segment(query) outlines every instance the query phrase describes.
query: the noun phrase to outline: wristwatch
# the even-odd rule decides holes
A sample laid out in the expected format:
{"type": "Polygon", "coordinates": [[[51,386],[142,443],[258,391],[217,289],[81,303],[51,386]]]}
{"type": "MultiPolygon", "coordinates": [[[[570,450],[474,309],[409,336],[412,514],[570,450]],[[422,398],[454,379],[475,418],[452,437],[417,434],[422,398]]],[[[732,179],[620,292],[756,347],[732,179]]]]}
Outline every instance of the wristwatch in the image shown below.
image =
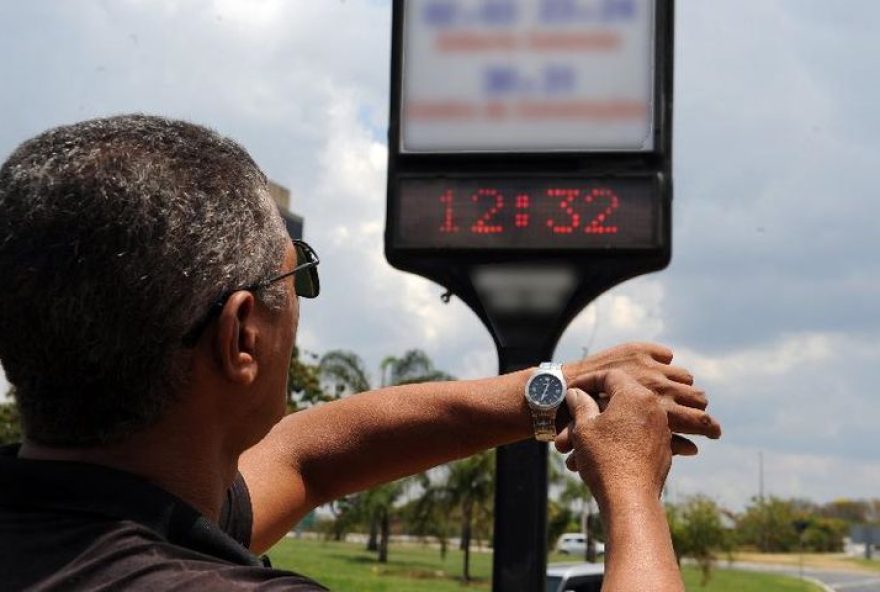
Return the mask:
{"type": "Polygon", "coordinates": [[[565,396],[567,385],[565,378],[562,373],[562,364],[547,362],[541,364],[525,385],[525,397],[531,410],[536,440],[544,442],[552,442],[556,436],[555,420],[557,411],[565,396]]]}

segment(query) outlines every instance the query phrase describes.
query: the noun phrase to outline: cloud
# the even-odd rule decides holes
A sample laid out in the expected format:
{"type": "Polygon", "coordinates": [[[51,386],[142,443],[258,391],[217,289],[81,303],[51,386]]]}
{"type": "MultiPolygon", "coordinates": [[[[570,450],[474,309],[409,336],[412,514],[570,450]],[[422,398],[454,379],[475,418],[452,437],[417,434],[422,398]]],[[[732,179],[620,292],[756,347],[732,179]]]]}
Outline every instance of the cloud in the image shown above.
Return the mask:
{"type": "Polygon", "coordinates": [[[674,503],[687,496],[701,493],[711,496],[728,509],[741,511],[751,498],[758,496],[760,489],[760,455],[763,454],[764,494],[783,498],[796,497],[821,503],[844,497],[855,499],[876,497],[876,485],[880,477],[880,463],[873,459],[863,460],[842,459],[833,455],[788,453],[751,446],[720,445],[704,447],[696,458],[676,458],[667,483],[667,498],[674,503]]]}
{"type": "Polygon", "coordinates": [[[805,453],[838,458],[842,463],[876,459],[876,452],[864,445],[873,438],[878,414],[872,383],[880,360],[880,345],[874,340],[866,340],[843,333],[804,333],[784,336],[773,342],[718,355],[713,355],[679,348],[676,361],[690,367],[711,396],[710,411],[725,424],[724,442],[740,446],[756,446],[789,454],[805,453]]]}
{"type": "Polygon", "coordinates": [[[654,341],[663,339],[665,334],[664,320],[666,316],[665,297],[665,288],[658,275],[653,274],[628,281],[603,294],[581,312],[568,327],[560,340],[555,356],[559,359],[574,359],[583,356],[585,351],[593,352],[622,342],[635,341],[654,341]]]}
{"type": "Polygon", "coordinates": [[[716,383],[734,383],[746,380],[765,380],[770,377],[787,376],[806,367],[828,362],[834,355],[834,336],[819,334],[802,334],[788,337],[773,345],[748,350],[731,352],[717,357],[702,356],[695,352],[679,352],[680,356],[693,358],[692,368],[704,379],[716,383]]]}
{"type": "MultiPolygon", "coordinates": [[[[854,80],[837,73],[842,63],[851,71],[867,64],[868,45],[880,51],[880,41],[861,33],[850,41],[851,30],[805,20],[801,4],[780,2],[706,4],[691,2],[679,5],[676,123],[676,183],[674,260],[663,278],[670,306],[667,311],[670,336],[713,349],[740,346],[749,341],[770,339],[783,332],[841,330],[877,334],[880,261],[874,255],[878,246],[872,214],[877,208],[871,171],[880,161],[876,136],[868,145],[854,141],[853,127],[878,129],[874,106],[864,103],[852,110],[852,99],[877,96],[879,85],[866,79],[854,80]]],[[[849,15],[853,5],[831,12],[849,15]]]]}

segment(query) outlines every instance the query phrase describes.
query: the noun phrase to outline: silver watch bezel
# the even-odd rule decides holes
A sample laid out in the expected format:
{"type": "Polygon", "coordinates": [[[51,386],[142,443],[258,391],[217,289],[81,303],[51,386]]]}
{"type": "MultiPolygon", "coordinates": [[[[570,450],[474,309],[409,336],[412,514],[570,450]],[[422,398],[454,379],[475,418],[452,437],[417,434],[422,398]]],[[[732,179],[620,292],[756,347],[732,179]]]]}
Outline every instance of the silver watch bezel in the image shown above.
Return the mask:
{"type": "Polygon", "coordinates": [[[524,395],[527,402],[531,408],[543,411],[557,410],[565,399],[565,394],[567,391],[567,382],[562,372],[562,364],[543,363],[532,375],[525,384],[524,395]],[[530,396],[530,387],[534,380],[538,377],[549,374],[559,379],[562,385],[562,395],[557,403],[553,404],[547,405],[534,401],[530,396]]]}

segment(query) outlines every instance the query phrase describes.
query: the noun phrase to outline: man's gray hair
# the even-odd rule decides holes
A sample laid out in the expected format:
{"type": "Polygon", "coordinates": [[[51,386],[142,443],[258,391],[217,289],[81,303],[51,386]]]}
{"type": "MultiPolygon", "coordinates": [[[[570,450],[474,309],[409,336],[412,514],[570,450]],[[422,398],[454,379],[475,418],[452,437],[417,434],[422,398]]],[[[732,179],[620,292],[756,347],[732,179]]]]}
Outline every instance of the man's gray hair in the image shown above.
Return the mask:
{"type": "MultiPolygon", "coordinates": [[[[213,303],[227,291],[264,279],[280,270],[287,238],[280,216],[268,193],[265,177],[244,149],[231,140],[195,124],[142,115],[130,115],[93,120],[54,129],[22,144],[0,168],[0,360],[15,390],[27,439],[53,446],[87,446],[111,443],[156,421],[185,383],[191,350],[183,345],[184,336],[206,316],[213,303]]],[[[270,307],[280,306],[284,286],[274,285],[258,295],[270,307]]]]}

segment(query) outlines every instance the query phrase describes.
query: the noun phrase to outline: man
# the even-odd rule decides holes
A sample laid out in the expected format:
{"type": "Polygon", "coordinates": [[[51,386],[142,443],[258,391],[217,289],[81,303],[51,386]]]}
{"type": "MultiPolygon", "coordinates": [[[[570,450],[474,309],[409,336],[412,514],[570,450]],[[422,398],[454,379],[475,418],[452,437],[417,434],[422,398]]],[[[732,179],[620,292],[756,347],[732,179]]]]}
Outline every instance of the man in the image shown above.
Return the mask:
{"type": "MultiPolygon", "coordinates": [[[[332,499],[534,434],[529,408],[522,393],[532,370],[483,380],[411,385],[378,390],[284,417],[287,371],[299,315],[298,297],[318,295],[317,256],[305,242],[291,243],[266,189],[266,178],[242,148],[210,131],[185,122],[137,115],[95,120],[51,130],[19,146],[0,170],[0,358],[16,393],[25,432],[24,444],[7,449],[0,459],[0,578],[6,589],[65,590],[85,589],[322,590],[306,577],[266,567],[258,557],[312,509],[332,499]]],[[[718,437],[721,428],[705,411],[706,399],[687,371],[671,365],[671,352],[653,344],[619,347],[562,367],[567,382],[611,401],[601,416],[593,399],[575,388],[567,394],[574,419],[556,440],[561,451],[575,450],[568,463],[590,483],[610,525],[609,583],[642,590],[641,582],[680,584],[658,499],[672,452],[695,454],[695,445],[669,431],[718,437]],[[624,558],[639,552],[638,570],[624,558]]]]}

